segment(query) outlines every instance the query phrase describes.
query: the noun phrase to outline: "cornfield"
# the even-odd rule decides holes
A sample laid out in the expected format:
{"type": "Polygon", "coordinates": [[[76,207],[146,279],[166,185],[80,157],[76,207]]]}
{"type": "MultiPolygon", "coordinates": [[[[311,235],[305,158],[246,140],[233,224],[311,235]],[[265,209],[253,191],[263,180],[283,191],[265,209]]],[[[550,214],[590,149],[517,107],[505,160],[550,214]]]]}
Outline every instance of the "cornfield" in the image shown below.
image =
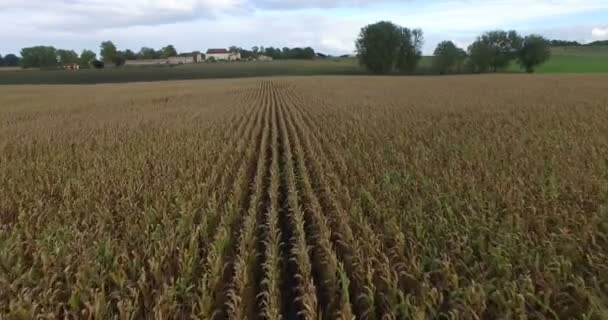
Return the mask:
{"type": "Polygon", "coordinates": [[[604,76],[554,76],[492,75],[441,77],[321,77],[224,80],[85,86],[12,86],[0,88],[0,319],[538,319],[608,319],[608,78],[604,76]]]}

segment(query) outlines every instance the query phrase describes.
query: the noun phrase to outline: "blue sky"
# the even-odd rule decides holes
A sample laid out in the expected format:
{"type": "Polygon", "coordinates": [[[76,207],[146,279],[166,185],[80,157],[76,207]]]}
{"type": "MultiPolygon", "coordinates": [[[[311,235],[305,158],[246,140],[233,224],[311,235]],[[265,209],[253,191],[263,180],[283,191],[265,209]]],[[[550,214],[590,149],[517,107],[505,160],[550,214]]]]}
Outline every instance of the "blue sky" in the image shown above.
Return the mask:
{"type": "Polygon", "coordinates": [[[0,30],[0,54],[17,53],[24,46],[47,45],[80,51],[86,48],[97,51],[100,41],[113,40],[121,50],[128,48],[137,51],[143,46],[159,48],[167,44],[174,44],[179,51],[203,50],[213,47],[227,47],[233,45],[249,48],[255,45],[272,46],[312,46],[318,51],[333,54],[344,54],[354,51],[354,42],[362,26],[381,20],[389,20],[401,25],[413,28],[422,28],[425,34],[424,52],[429,54],[440,40],[451,40],[465,48],[480,32],[497,29],[515,29],[524,34],[538,33],[548,37],[581,41],[608,40],[608,0],[446,0],[417,1],[375,0],[0,0],[0,20],[3,26],[0,30]]]}

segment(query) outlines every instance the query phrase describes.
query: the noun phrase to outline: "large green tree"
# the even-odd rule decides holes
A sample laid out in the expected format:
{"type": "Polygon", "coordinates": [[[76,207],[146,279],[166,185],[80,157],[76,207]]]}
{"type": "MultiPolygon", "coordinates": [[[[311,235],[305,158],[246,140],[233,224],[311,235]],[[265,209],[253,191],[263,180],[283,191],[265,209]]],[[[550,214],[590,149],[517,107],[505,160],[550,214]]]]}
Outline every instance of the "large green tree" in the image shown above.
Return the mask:
{"type": "Polygon", "coordinates": [[[79,61],[79,57],[77,53],[73,50],[70,50],[58,49],[57,52],[58,57],[61,64],[74,63],[78,63],[79,61]]]}
{"type": "Polygon", "coordinates": [[[161,53],[156,51],[155,49],[147,47],[142,47],[138,53],[137,56],[138,59],[156,59],[160,58],[161,54],[161,53]]]}
{"type": "Polygon", "coordinates": [[[536,67],[542,64],[550,58],[551,52],[550,48],[549,41],[541,36],[537,35],[529,35],[523,40],[523,44],[520,50],[519,49],[518,60],[519,64],[529,73],[533,73],[536,67]]]}
{"type": "Polygon", "coordinates": [[[407,28],[401,28],[401,41],[399,51],[397,58],[396,67],[399,71],[409,73],[413,72],[417,66],[422,56],[421,50],[423,42],[423,34],[421,29],[415,29],[411,30],[407,28]]]}
{"type": "Polygon", "coordinates": [[[113,42],[111,41],[105,41],[101,43],[100,47],[100,51],[101,59],[106,63],[114,63],[117,57],[118,52],[117,48],[113,42]]]}
{"type": "Polygon", "coordinates": [[[164,47],[163,47],[160,52],[161,58],[165,58],[164,59],[171,57],[174,57],[178,55],[177,51],[173,45],[168,45],[164,47]]]}
{"type": "Polygon", "coordinates": [[[123,51],[118,51],[113,60],[112,61],[113,64],[117,67],[122,66],[124,65],[126,61],[125,54],[123,51]]]}
{"type": "Polygon", "coordinates": [[[370,71],[377,74],[386,74],[391,72],[396,69],[403,72],[412,72],[416,67],[421,56],[420,50],[422,45],[423,39],[422,31],[418,29],[412,30],[407,28],[403,28],[391,22],[385,21],[380,22],[363,27],[356,42],[356,46],[360,64],[365,67],[370,71]]]}
{"type": "Polygon", "coordinates": [[[125,59],[128,60],[136,60],[137,58],[137,54],[131,50],[130,49],[126,49],[123,53],[125,59]]]}
{"type": "Polygon", "coordinates": [[[468,48],[468,53],[469,57],[468,64],[470,71],[478,73],[487,72],[490,68],[492,62],[493,52],[494,52],[491,46],[487,43],[479,39],[472,43],[468,48]]]}
{"type": "Polygon", "coordinates": [[[516,31],[512,30],[507,32],[508,31],[497,30],[499,31],[490,31],[483,35],[482,38],[486,42],[492,47],[493,51],[492,59],[490,65],[494,72],[500,69],[503,69],[508,67],[511,61],[517,58],[517,53],[521,48],[523,40],[521,36],[516,31]]]}
{"type": "Polygon", "coordinates": [[[3,59],[3,65],[6,66],[15,67],[20,65],[21,59],[17,56],[14,54],[7,54],[3,59]]]}
{"type": "Polygon", "coordinates": [[[518,53],[521,48],[523,41],[522,37],[515,30],[508,31],[496,30],[494,31],[490,31],[485,33],[477,39],[476,43],[478,43],[477,48],[479,49],[483,49],[483,53],[488,55],[485,58],[489,59],[489,68],[495,72],[501,69],[507,68],[512,60],[516,59],[518,53]]]}
{"type": "Polygon", "coordinates": [[[57,51],[54,47],[50,46],[36,46],[34,47],[24,48],[21,50],[22,62],[22,67],[27,68],[56,68],[58,65],[58,56],[57,51]]]}
{"type": "Polygon", "coordinates": [[[90,50],[84,49],[86,50],[83,50],[80,56],[80,67],[83,68],[89,68],[91,63],[91,62],[96,60],[96,53],[90,50]]]}
{"type": "Polygon", "coordinates": [[[401,28],[392,22],[384,21],[383,21],[363,27],[356,42],[356,47],[359,59],[359,63],[370,71],[377,74],[385,74],[394,70],[401,43],[401,28]]]}
{"type": "Polygon", "coordinates": [[[466,56],[466,52],[458,47],[451,41],[444,41],[439,43],[434,51],[433,66],[440,74],[444,74],[452,72],[459,72],[466,56]]]}
{"type": "Polygon", "coordinates": [[[311,47],[295,47],[293,48],[285,47],[281,49],[279,48],[269,47],[265,48],[263,47],[254,47],[251,49],[258,49],[257,54],[255,50],[247,50],[237,47],[232,47],[230,48],[240,52],[243,59],[251,58],[260,55],[265,55],[271,57],[276,60],[283,59],[314,59],[316,56],[315,50],[311,47]]]}

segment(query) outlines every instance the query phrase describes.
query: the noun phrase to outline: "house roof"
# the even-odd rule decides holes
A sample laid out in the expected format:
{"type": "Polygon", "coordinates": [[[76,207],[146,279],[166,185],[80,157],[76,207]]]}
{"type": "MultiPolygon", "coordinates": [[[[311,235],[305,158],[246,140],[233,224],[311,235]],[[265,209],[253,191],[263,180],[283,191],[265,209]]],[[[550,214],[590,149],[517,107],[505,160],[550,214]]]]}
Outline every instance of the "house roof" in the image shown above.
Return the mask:
{"type": "Polygon", "coordinates": [[[207,54],[225,54],[229,53],[229,51],[225,49],[208,49],[207,52],[207,54]]]}

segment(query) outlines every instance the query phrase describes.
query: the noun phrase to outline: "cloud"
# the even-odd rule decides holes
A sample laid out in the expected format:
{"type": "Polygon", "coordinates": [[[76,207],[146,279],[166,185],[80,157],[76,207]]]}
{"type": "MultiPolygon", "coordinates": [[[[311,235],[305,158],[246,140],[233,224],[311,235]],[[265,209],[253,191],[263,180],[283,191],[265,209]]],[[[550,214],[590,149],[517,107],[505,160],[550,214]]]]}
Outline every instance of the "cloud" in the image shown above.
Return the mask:
{"type": "Polygon", "coordinates": [[[47,29],[72,30],[85,31],[95,29],[143,25],[156,25],[203,18],[212,18],[219,13],[243,11],[247,0],[46,0],[42,1],[34,0],[2,0],[0,7],[0,18],[4,21],[13,21],[19,26],[34,26],[47,29]],[[18,20],[13,17],[20,16],[18,20]]]}
{"type": "Polygon", "coordinates": [[[169,43],[184,51],[236,45],[244,47],[259,45],[280,47],[287,46],[311,46],[322,52],[333,54],[348,53],[354,51],[354,42],[362,26],[381,20],[390,20],[407,27],[419,27],[424,30],[426,41],[423,52],[430,53],[439,41],[452,40],[465,47],[481,32],[493,29],[515,29],[525,33],[539,33],[554,38],[562,38],[583,41],[605,39],[606,26],[601,14],[608,12],[608,0],[463,0],[435,0],[429,1],[399,0],[0,0],[0,21],[4,22],[0,34],[0,52],[18,52],[21,47],[43,44],[72,49],[97,48],[102,40],[112,39],[121,49],[130,48],[136,50],[142,46],[160,47],[169,43]],[[594,15],[597,21],[587,20],[594,15]]]}
{"type": "Polygon", "coordinates": [[[439,31],[464,32],[477,31],[485,29],[514,27],[518,25],[523,25],[548,19],[594,11],[608,9],[608,1],[604,0],[538,0],[534,1],[524,0],[449,0],[430,2],[424,9],[413,12],[391,12],[392,20],[413,26],[420,26],[431,31],[439,31]]]}
{"type": "Polygon", "coordinates": [[[431,30],[469,31],[543,18],[602,9],[608,9],[608,0],[538,0],[531,2],[527,0],[437,0],[433,1],[359,0],[0,0],[0,20],[25,28],[32,27],[82,32],[98,29],[118,27],[148,25],[162,25],[200,19],[214,19],[223,14],[246,16],[262,12],[283,12],[313,10],[324,13],[343,9],[347,9],[360,20],[366,21],[388,19],[410,26],[419,26],[431,30]]]}
{"type": "Polygon", "coordinates": [[[385,0],[320,0],[251,0],[250,3],[253,7],[260,9],[295,9],[318,8],[326,8],[363,7],[375,4],[396,2],[397,1],[385,0]]]}
{"type": "Polygon", "coordinates": [[[594,40],[608,40],[608,27],[600,28],[602,27],[595,27],[597,28],[593,28],[591,33],[594,40]]]}

